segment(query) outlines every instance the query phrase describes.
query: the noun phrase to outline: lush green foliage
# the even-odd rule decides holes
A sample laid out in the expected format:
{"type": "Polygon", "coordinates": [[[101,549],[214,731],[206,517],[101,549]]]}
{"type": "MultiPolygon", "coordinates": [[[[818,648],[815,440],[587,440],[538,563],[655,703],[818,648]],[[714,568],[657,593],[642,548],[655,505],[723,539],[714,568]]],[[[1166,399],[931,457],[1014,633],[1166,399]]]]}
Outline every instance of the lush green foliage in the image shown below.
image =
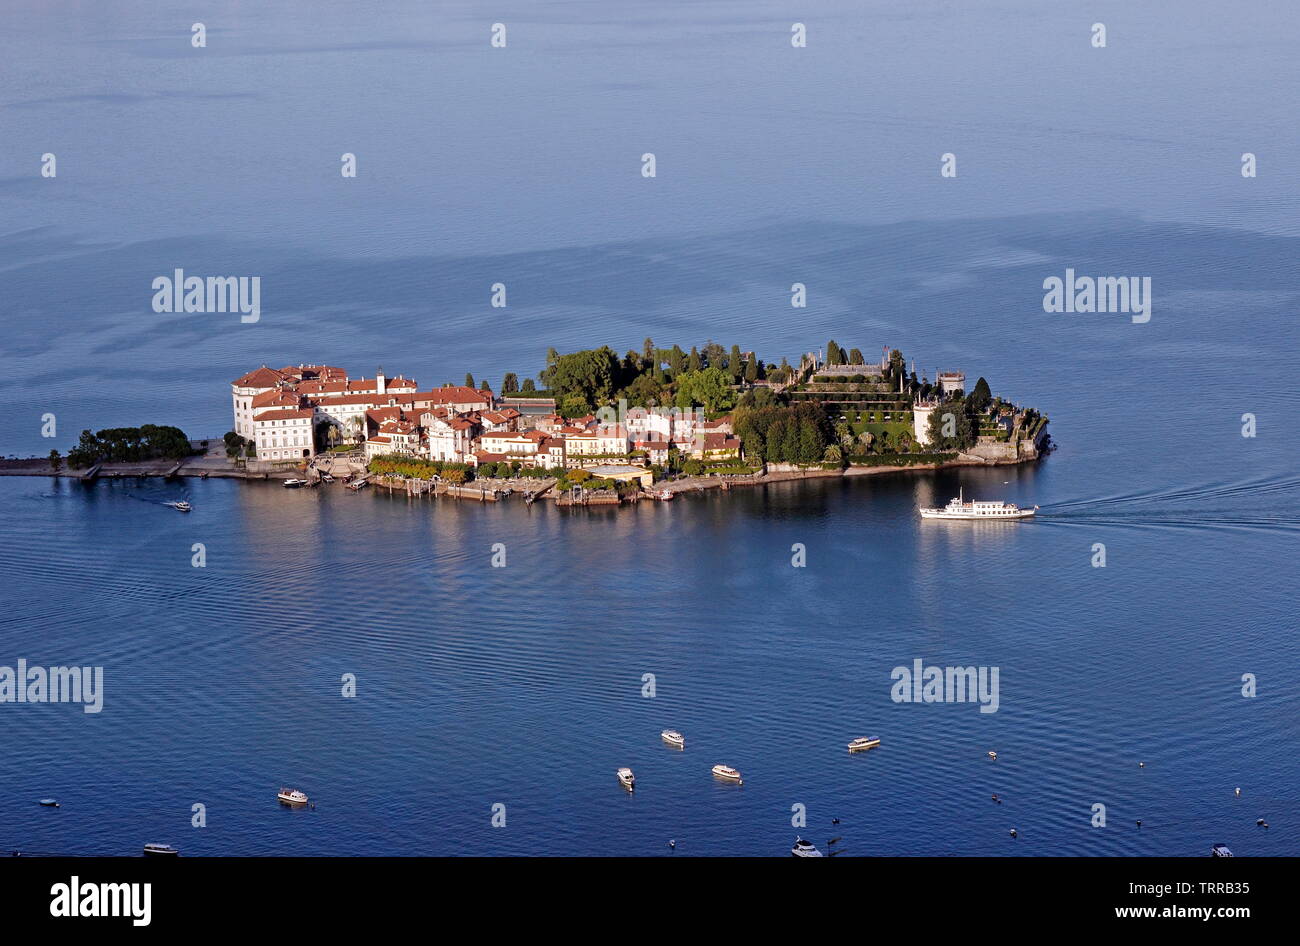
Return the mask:
{"type": "Polygon", "coordinates": [[[453,486],[473,479],[473,469],[465,464],[394,455],[375,456],[367,466],[368,472],[378,475],[395,475],[409,478],[430,480],[436,475],[453,486]]]}
{"type": "Polygon", "coordinates": [[[178,428],[170,426],[144,425],[137,428],[109,428],[93,433],[89,430],[83,430],[78,445],[68,452],[69,465],[77,468],[88,467],[98,462],[136,462],[160,458],[181,459],[190,455],[193,451],[186,435],[178,428]]]}
{"type": "Polygon", "coordinates": [[[821,406],[812,402],[801,402],[788,407],[768,407],[749,410],[737,409],[732,418],[733,430],[741,440],[746,457],[771,462],[812,464],[822,461],[827,445],[835,440],[835,435],[821,406]]]}

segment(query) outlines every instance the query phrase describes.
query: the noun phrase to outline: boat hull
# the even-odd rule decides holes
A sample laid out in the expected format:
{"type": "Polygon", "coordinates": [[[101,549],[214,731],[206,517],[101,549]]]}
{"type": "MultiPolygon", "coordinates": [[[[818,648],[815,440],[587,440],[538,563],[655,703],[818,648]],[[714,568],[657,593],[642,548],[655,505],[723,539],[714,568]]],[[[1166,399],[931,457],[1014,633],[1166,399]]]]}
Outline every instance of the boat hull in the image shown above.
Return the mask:
{"type": "Polygon", "coordinates": [[[921,509],[920,514],[923,519],[934,519],[960,521],[979,521],[983,522],[1004,521],[1011,521],[1035,517],[1035,510],[1020,510],[1014,513],[987,515],[960,513],[950,513],[943,510],[931,509],[921,509]]]}

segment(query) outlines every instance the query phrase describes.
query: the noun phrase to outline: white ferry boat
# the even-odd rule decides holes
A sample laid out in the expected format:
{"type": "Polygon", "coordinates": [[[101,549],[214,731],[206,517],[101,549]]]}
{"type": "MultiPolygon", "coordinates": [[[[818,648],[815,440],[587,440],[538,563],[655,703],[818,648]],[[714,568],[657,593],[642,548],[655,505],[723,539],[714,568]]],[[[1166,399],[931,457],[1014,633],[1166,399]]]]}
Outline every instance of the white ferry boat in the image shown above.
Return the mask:
{"type": "Polygon", "coordinates": [[[965,501],[959,489],[959,497],[951,500],[945,508],[921,508],[920,513],[923,519],[972,520],[1015,520],[1033,517],[1039,507],[1035,506],[1029,510],[1023,510],[1014,504],[997,501],[965,501]]]}
{"type": "Polygon", "coordinates": [[[627,767],[622,767],[617,770],[617,777],[621,785],[628,790],[634,790],[635,786],[635,777],[632,770],[627,767]]]}
{"type": "Polygon", "coordinates": [[[791,851],[792,856],[797,857],[823,857],[822,852],[815,847],[812,843],[797,836],[791,851]]]}
{"type": "Polygon", "coordinates": [[[880,745],[880,739],[877,737],[860,737],[852,740],[847,747],[849,752],[856,752],[865,750],[876,747],[880,745]]]}
{"type": "Polygon", "coordinates": [[[301,805],[308,803],[308,796],[303,792],[299,790],[286,788],[281,788],[278,793],[277,797],[280,802],[291,805],[301,805]]]}
{"type": "Polygon", "coordinates": [[[676,748],[684,748],[684,736],[679,732],[672,730],[666,730],[661,733],[661,739],[667,744],[676,748]]]}
{"type": "Polygon", "coordinates": [[[743,784],[741,773],[736,769],[726,765],[719,764],[712,767],[712,773],[715,777],[726,780],[735,782],[738,784],[743,784]]]}

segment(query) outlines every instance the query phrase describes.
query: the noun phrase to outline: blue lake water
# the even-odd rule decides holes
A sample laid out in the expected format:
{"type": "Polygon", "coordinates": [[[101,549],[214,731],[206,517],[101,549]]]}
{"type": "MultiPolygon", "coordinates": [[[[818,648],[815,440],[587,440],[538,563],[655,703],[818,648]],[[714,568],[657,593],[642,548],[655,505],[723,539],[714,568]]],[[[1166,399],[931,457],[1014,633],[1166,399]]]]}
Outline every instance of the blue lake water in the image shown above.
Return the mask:
{"type": "Polygon", "coordinates": [[[190,7],[14,2],[1,13],[0,304],[5,456],[67,449],[82,429],[160,421],[206,436],[230,429],[228,381],[257,364],[312,361],[414,374],[422,384],[537,373],[548,346],[737,343],[775,361],[826,343],[898,346],[924,370],[955,367],[1048,414],[1060,450],[1033,467],[791,484],[619,510],[554,510],[235,483],[0,479],[0,663],[103,665],[105,710],[0,704],[0,849],[113,855],[157,839],[194,854],[670,854],[785,854],[796,832],[855,854],[1204,854],[1218,840],[1244,855],[1299,853],[1300,650],[1292,605],[1300,514],[1291,374],[1296,359],[1297,15],[1268,4],[1097,5],[1085,15],[1021,1],[982,12],[947,3],[810,5],[808,49],[791,49],[784,5],[505,4],[486,14],[469,4],[391,3],[382,17],[345,3],[209,4],[207,49],[189,46],[190,7]],[[150,280],[174,270],[263,277],[263,319],[153,313],[150,280]],[[1041,281],[1070,267],[1083,274],[1151,276],[1153,319],[1043,313],[1041,281]],[[889,671],[914,661],[1000,667],[1000,709],[892,703],[889,671]],[[1037,522],[975,527],[918,521],[914,511],[957,490],[1044,507],[1037,522]],[[271,797],[282,783],[307,789],[318,809],[290,813],[271,797]],[[718,761],[744,771],[741,788],[712,781],[718,761]],[[875,733],[882,748],[850,758],[845,742],[875,733]],[[487,46],[492,21],[509,25],[507,49],[487,46]],[[687,734],[685,753],[658,742],[668,726],[687,734]],[[638,773],[633,797],[613,780],[620,764],[638,773]],[[793,281],[809,286],[809,309],[789,308],[793,281]],[[495,281],[508,283],[509,309],[487,305],[495,281]],[[338,176],[343,151],[358,154],[358,179],[338,176]],[[941,153],[957,154],[958,178],[939,178],[941,153]],[[1110,27],[1106,50],[1087,43],[1096,20],[1110,27]],[[183,494],[196,508],[185,517],[160,505],[183,494]],[[38,176],[43,153],[58,154],[58,177],[38,176]],[[1238,173],[1245,151],[1259,156],[1259,178],[1238,173]],[[658,177],[639,176],[645,151],[657,153],[658,177]],[[190,828],[192,804],[207,805],[208,827],[190,828]],[[340,697],[342,674],[357,674],[357,698],[340,697]],[[506,543],[508,567],[489,567],[495,542],[506,543]],[[1108,827],[1090,827],[1093,804],[1107,805],[1108,827]],[[808,828],[790,826],[794,804],[807,805],[808,828]],[[1258,697],[1240,695],[1245,673],[1258,675],[1258,697]],[[59,438],[41,437],[44,414],[56,415],[59,438]],[[192,543],[206,545],[207,567],[191,567],[192,543]],[[1091,568],[1094,543],[1106,545],[1107,568],[1091,568]]]}

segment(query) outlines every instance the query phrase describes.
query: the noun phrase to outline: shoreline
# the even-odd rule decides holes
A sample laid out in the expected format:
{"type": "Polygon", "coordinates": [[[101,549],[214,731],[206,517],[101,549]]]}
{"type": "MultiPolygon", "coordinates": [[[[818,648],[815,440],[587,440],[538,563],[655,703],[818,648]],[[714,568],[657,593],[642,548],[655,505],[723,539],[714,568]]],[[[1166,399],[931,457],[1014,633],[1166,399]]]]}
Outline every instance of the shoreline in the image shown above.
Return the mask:
{"type": "MultiPolygon", "coordinates": [[[[47,458],[0,459],[0,476],[40,476],[85,482],[101,479],[155,478],[162,479],[187,478],[233,479],[248,481],[280,481],[301,477],[303,472],[295,469],[247,472],[228,466],[229,460],[214,464],[211,458],[196,457],[193,464],[187,461],[155,461],[107,464],[89,470],[51,469],[47,458]]],[[[852,466],[841,469],[772,470],[751,476],[699,476],[655,483],[653,493],[670,493],[674,498],[679,494],[818,479],[850,478],[895,473],[931,473],[953,468],[1019,466],[1040,461],[1045,453],[1013,459],[994,459],[966,456],[938,463],[852,466]]],[[[443,495],[479,502],[484,491],[493,493],[492,500],[521,494],[513,481],[474,480],[458,488],[458,493],[450,493],[447,488],[404,488],[382,476],[368,475],[377,488],[407,492],[413,495],[443,495]]],[[[651,493],[641,493],[633,500],[623,499],[616,504],[623,505],[652,497],[651,493]]],[[[555,502],[550,494],[536,498],[555,502]]],[[[402,484],[426,483],[406,479],[402,484]]]]}

